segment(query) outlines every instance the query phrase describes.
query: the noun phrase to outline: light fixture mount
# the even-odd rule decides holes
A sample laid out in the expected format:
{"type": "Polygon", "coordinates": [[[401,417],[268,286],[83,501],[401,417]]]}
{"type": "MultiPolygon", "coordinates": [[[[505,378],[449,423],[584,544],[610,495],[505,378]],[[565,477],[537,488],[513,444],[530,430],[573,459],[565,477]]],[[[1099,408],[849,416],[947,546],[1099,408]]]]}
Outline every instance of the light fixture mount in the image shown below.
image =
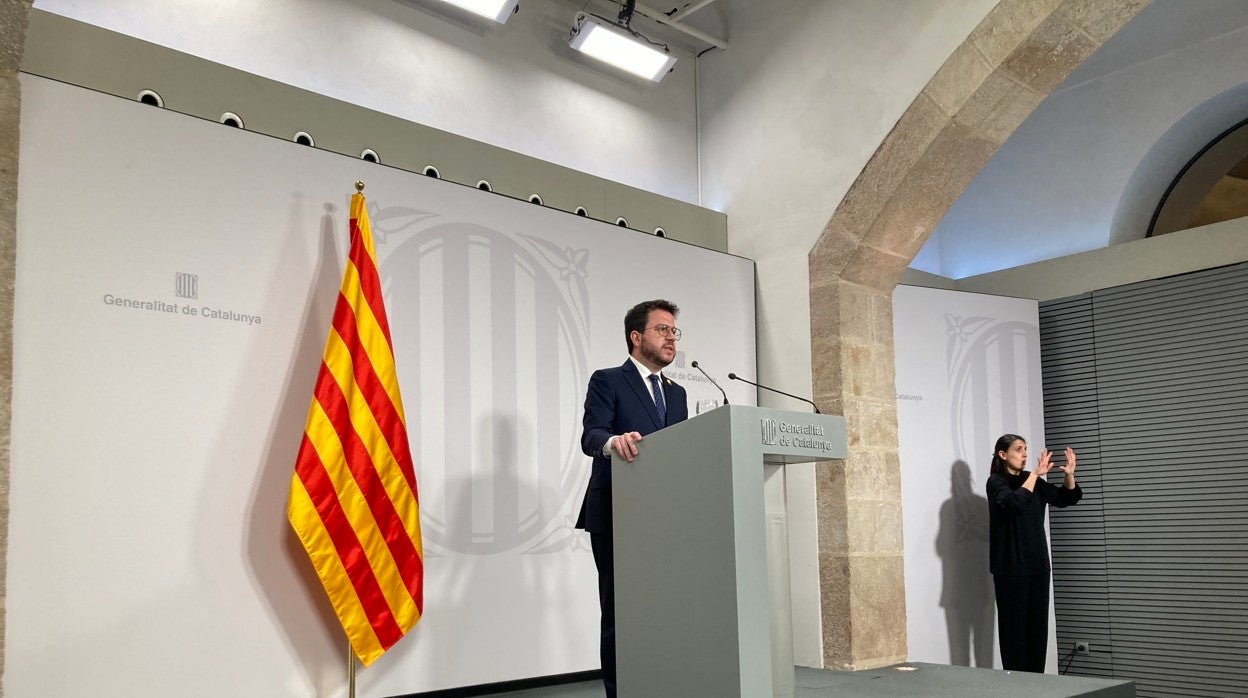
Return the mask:
{"type": "Polygon", "coordinates": [[[631,30],[631,20],[635,11],[636,0],[626,0],[621,4],[621,9],[617,17],[617,24],[631,30]]]}

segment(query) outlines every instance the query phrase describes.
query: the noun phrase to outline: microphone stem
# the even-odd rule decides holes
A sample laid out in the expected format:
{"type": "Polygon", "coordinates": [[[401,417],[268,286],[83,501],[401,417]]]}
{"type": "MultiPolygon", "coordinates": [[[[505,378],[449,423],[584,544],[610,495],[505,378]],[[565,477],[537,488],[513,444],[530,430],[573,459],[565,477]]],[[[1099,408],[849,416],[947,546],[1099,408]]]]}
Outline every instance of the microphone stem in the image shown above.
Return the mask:
{"type": "Polygon", "coordinates": [[[782,395],[810,404],[813,408],[816,414],[823,414],[813,401],[766,386],[744,379],[734,373],[729,373],[729,380],[738,380],[754,386],[758,388],[782,395]]]}
{"type": "Polygon", "coordinates": [[[729,403],[726,393],[722,387],[712,378],[709,375],[705,370],[701,368],[697,361],[692,361],[691,366],[698,370],[718,389],[719,389],[724,400],[724,405],[728,405],[729,403]]]}

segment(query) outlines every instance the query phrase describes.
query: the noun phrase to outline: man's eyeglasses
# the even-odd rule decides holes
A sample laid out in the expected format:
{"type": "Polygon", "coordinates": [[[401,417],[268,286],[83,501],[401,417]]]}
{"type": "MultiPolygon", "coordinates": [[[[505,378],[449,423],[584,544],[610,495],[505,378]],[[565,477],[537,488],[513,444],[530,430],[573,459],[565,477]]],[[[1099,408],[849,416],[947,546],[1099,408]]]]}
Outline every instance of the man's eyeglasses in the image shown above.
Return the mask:
{"type": "Polygon", "coordinates": [[[662,336],[669,336],[678,341],[681,339],[682,331],[678,328],[663,324],[652,326],[650,329],[654,330],[662,336]]]}

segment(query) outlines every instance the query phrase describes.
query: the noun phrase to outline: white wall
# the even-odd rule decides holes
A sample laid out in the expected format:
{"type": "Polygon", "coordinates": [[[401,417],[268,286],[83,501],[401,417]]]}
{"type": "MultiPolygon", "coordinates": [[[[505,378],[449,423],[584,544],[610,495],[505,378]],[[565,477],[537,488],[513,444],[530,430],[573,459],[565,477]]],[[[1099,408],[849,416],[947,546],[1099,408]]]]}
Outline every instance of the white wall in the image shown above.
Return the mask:
{"type": "Polygon", "coordinates": [[[1142,238],[1155,207],[1169,182],[1201,147],[1248,114],[1248,4],[1236,0],[1158,0],[1146,8],[1053,92],[998,150],[951,209],[914,262],[914,268],[957,279],[1142,238]]]}
{"type": "MultiPolygon", "coordinates": [[[[393,695],[594,669],[598,666],[596,577],[586,534],[572,530],[590,467],[579,447],[581,411],[589,371],[625,361],[622,314],[639,299],[661,296],[678,301],[685,335],[668,375],[687,386],[691,403],[720,396],[685,359],[754,372],[753,265],[747,260],[186,116],[33,76],[24,76],[14,326],[14,380],[4,693],[11,696],[345,696],[345,638],[284,516],[289,485],[339,284],[347,241],[345,209],[354,180],[365,181],[418,484],[425,555],[425,615],[411,633],[359,676],[363,696],[393,695]],[[195,298],[177,295],[178,272],[198,278],[195,298]],[[148,308],[121,307],[116,298],[152,303],[148,308]]],[[[730,383],[732,403],[753,404],[753,389],[730,383]]]]}
{"type": "MultiPolygon", "coordinates": [[[[894,325],[906,579],[908,657],[910,661],[999,668],[994,599],[988,552],[988,507],[985,490],[994,442],[1002,433],[1016,433],[1028,440],[1034,458],[1045,447],[1037,301],[914,287],[900,286],[893,293],[894,325]]],[[[1050,611],[1047,666],[1050,673],[1057,671],[1055,617],[1050,611]]]]}
{"type": "MultiPolygon", "coordinates": [[[[704,205],[727,212],[730,251],[757,260],[759,381],[790,392],[809,395],[811,386],[807,255],[843,196],[881,141],[942,63],[997,2],[993,0],[964,0],[801,2],[727,0],[733,22],[730,50],[706,54],[699,66],[699,113],[704,205]]],[[[795,655],[802,665],[820,666],[817,555],[814,525],[813,471],[806,467],[790,477],[790,512],[795,614],[795,655]]],[[[763,393],[761,403],[802,410],[803,404],[763,393]]]]}
{"type": "Polygon", "coordinates": [[[554,0],[525,0],[505,26],[442,9],[436,0],[185,0],[173,3],[140,0],[40,0],[36,7],[345,101],[691,203],[698,203],[693,55],[673,46],[678,59],[674,72],[656,86],[599,67],[567,48],[567,33],[581,4],[554,0]]]}
{"type": "MultiPolygon", "coordinates": [[[[674,74],[654,88],[593,69],[559,51],[578,2],[524,0],[521,13],[501,27],[445,21],[432,0],[275,0],[259,3],[230,0],[188,0],[174,4],[129,0],[40,0],[39,7],[288,83],[655,192],[728,212],[731,251],[757,260],[759,379],[799,395],[810,390],[809,310],[806,255],[841,198],[888,131],[941,64],[995,4],[996,0],[831,1],[721,0],[730,18],[730,50],[706,53],[695,76],[692,61],[683,56],[674,74]]],[[[797,658],[805,665],[819,665],[818,585],[812,473],[807,470],[790,479],[797,658]]],[[[768,396],[767,404],[801,409],[801,404],[768,396]]],[[[720,376],[738,366],[714,367],[720,376]]]]}

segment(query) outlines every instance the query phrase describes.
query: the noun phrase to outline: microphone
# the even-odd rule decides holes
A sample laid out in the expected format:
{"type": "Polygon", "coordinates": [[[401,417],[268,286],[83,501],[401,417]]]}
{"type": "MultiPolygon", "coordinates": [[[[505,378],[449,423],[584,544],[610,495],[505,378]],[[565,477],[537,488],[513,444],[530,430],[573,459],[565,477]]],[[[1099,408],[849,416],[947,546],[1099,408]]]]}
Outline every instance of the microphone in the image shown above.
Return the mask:
{"type": "Polygon", "coordinates": [[[731,380],[738,380],[762,389],[792,398],[809,404],[813,407],[816,414],[822,414],[817,405],[811,400],[794,395],[766,386],[742,378],[734,373],[729,373],[727,377],[731,380]]]}
{"type": "Polygon", "coordinates": [[[726,393],[720,385],[701,368],[696,360],[691,362],[691,366],[699,371],[718,389],[719,389],[724,399],[724,405],[728,405],[729,403],[726,393]]]}

